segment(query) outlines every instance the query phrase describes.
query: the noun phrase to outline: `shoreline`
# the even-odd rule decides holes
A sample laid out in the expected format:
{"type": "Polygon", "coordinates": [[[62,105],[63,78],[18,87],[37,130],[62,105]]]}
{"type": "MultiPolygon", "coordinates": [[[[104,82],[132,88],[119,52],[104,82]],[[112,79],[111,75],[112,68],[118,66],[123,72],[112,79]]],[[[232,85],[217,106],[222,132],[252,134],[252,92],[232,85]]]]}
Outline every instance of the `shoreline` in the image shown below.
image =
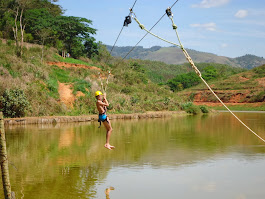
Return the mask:
{"type": "MultiPolygon", "coordinates": [[[[5,118],[3,123],[7,126],[12,125],[18,125],[39,124],[47,124],[68,123],[90,122],[98,121],[98,115],[84,115],[80,116],[51,116],[33,117],[13,118],[5,118]]],[[[171,117],[175,115],[181,116],[185,115],[189,115],[184,111],[159,111],[157,112],[136,113],[128,114],[110,114],[108,115],[110,119],[110,120],[123,119],[136,119],[155,118],[162,118],[171,117]]]]}

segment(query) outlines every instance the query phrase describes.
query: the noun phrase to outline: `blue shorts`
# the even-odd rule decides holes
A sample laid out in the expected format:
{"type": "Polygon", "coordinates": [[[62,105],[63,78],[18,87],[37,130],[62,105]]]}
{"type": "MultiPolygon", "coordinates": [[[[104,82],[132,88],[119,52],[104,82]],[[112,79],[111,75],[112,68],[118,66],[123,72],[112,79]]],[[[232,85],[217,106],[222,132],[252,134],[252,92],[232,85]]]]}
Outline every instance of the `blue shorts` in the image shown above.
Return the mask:
{"type": "Polygon", "coordinates": [[[107,119],[107,115],[105,114],[99,114],[99,121],[103,122],[107,119]]]}

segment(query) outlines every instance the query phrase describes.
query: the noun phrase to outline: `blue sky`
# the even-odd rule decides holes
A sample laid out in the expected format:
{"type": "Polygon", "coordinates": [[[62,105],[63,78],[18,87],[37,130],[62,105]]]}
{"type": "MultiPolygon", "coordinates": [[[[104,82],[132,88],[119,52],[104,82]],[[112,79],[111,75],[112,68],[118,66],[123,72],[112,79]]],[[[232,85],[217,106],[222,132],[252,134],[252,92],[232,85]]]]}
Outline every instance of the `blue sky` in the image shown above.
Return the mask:
{"type": "MultiPolygon", "coordinates": [[[[231,57],[236,57],[249,54],[265,57],[265,0],[179,0],[172,10],[181,40],[184,47],[200,51],[213,53],[219,55],[231,57]]],[[[99,41],[112,46],[122,26],[125,17],[129,12],[129,8],[133,5],[134,0],[61,0],[57,3],[62,6],[65,11],[65,15],[83,17],[93,20],[93,28],[97,28],[97,35],[94,37],[99,41]]],[[[141,23],[145,25],[148,29],[164,14],[166,8],[173,4],[176,0],[138,0],[134,8],[134,12],[141,23]]],[[[139,28],[135,21],[127,27],[125,27],[116,46],[133,46],[141,39],[145,32],[139,28]]],[[[153,29],[154,33],[171,41],[178,42],[175,33],[172,29],[170,20],[165,16],[161,22],[153,29]]],[[[156,45],[163,46],[170,46],[167,44],[149,35],[138,45],[149,47],[156,45]]]]}

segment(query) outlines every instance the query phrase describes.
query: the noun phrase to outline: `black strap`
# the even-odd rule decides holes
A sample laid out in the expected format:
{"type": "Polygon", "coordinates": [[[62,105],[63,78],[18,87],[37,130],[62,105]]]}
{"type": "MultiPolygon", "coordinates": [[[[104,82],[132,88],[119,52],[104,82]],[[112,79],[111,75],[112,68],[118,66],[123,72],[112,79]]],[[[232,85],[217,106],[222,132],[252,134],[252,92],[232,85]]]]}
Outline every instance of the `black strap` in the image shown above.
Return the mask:
{"type": "Polygon", "coordinates": [[[98,128],[102,127],[101,126],[101,122],[98,118],[98,121],[100,124],[98,128]]]}

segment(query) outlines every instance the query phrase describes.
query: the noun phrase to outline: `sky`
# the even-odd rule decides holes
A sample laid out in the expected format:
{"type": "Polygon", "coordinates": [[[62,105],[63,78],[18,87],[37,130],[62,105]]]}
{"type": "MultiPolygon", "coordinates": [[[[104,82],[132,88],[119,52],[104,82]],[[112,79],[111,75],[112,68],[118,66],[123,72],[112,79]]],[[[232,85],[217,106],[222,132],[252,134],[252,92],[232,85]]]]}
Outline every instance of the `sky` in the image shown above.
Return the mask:
{"type": "MultiPolygon", "coordinates": [[[[246,54],[251,54],[265,58],[265,0],[179,0],[172,10],[181,40],[184,47],[204,52],[209,52],[222,56],[233,57],[231,58],[242,56],[246,54]]],[[[129,9],[133,4],[135,0],[60,0],[56,3],[60,4],[65,11],[64,15],[82,17],[89,19],[93,21],[92,27],[98,30],[95,38],[105,44],[113,45],[122,27],[124,19],[129,13],[129,9]]],[[[152,27],[165,12],[166,8],[173,4],[176,0],[138,0],[133,10],[140,22],[148,29],[152,27]]],[[[116,45],[119,46],[134,46],[146,32],[142,31],[134,20],[129,26],[124,28],[122,33],[116,45]]],[[[173,42],[178,41],[169,18],[166,15],[152,31],[156,34],[164,38],[173,42]]],[[[149,35],[138,45],[148,48],[154,46],[172,46],[164,42],[150,35],[149,35]]]]}

